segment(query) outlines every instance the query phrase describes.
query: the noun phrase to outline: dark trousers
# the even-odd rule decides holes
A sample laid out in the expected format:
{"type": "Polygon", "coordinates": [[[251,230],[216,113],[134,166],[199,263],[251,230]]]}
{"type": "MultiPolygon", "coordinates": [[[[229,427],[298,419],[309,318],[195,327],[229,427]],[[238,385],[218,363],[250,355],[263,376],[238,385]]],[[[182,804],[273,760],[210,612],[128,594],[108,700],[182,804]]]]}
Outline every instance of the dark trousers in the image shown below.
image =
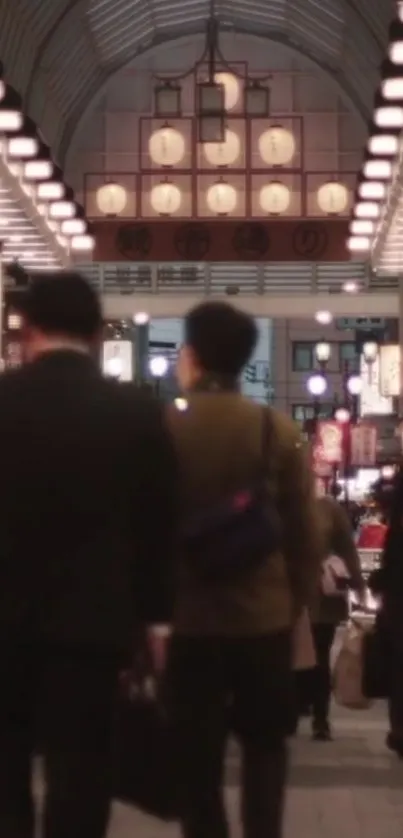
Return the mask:
{"type": "Polygon", "coordinates": [[[403,749],[403,656],[401,652],[397,652],[393,662],[393,673],[391,679],[391,691],[388,703],[390,731],[395,741],[399,743],[403,749]]]}
{"type": "Polygon", "coordinates": [[[108,825],[111,790],[111,751],[112,727],[118,668],[117,658],[97,651],[60,648],[46,649],[20,644],[7,645],[3,642],[0,646],[0,838],[34,838],[34,808],[31,792],[32,757],[39,746],[44,758],[46,792],[43,831],[45,838],[104,838],[108,825]]]}
{"type": "Polygon", "coordinates": [[[226,748],[231,727],[240,740],[242,756],[242,818],[245,838],[281,838],[287,765],[286,737],[293,729],[295,711],[290,656],[290,640],[288,633],[242,640],[176,638],[173,643],[169,674],[173,691],[174,713],[178,729],[178,743],[183,809],[182,830],[184,838],[227,838],[229,833],[223,798],[226,748]]]}
{"type": "Polygon", "coordinates": [[[330,702],[331,696],[331,679],[330,656],[331,649],[335,638],[336,626],[332,624],[321,623],[312,625],[317,660],[317,664],[312,673],[311,683],[313,716],[315,722],[320,725],[327,724],[329,715],[330,702]]]}

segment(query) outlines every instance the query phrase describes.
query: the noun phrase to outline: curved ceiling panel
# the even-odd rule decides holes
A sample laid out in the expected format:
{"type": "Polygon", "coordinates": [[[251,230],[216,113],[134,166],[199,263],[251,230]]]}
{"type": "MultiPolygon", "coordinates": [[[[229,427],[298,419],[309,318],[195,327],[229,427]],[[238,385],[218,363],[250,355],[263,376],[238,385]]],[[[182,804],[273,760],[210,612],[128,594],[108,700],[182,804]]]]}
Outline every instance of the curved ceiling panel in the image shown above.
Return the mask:
{"type": "MultiPolygon", "coordinates": [[[[7,78],[25,97],[25,106],[62,163],[78,121],[111,74],[149,48],[184,35],[203,32],[211,0],[78,0],[13,0],[13,3],[0,3],[0,57],[4,62],[7,78]]],[[[339,83],[363,117],[370,113],[379,64],[383,56],[388,24],[395,10],[395,0],[216,0],[216,11],[223,29],[259,35],[288,45],[312,58],[339,83]]],[[[268,69],[270,69],[270,53],[268,48],[268,69]]]]}

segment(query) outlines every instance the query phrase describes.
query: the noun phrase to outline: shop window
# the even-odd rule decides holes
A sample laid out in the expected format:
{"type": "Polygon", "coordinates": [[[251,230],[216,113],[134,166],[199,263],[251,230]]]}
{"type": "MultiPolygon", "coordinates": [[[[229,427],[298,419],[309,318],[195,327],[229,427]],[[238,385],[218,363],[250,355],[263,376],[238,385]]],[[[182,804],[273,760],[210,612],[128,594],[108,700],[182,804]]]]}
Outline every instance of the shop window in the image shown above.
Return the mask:
{"type": "MultiPolygon", "coordinates": [[[[292,404],[292,419],[302,425],[307,421],[312,420],[315,416],[315,406],[311,403],[292,404]]],[[[333,405],[325,403],[319,405],[319,419],[327,419],[332,417],[333,411],[333,405]]]]}

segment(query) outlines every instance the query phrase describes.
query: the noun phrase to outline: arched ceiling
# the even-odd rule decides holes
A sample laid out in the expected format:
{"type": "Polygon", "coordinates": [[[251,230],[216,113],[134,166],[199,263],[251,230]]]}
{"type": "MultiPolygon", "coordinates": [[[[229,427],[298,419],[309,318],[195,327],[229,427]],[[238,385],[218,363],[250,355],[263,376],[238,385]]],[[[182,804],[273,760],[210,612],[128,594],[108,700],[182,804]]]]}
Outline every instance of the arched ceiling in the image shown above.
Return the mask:
{"type": "MultiPolygon", "coordinates": [[[[203,31],[211,0],[11,0],[0,0],[0,58],[5,66],[7,80],[24,96],[25,108],[39,126],[61,164],[65,159],[76,125],[111,75],[151,47],[203,31]]],[[[216,12],[223,30],[254,34],[288,45],[312,59],[326,72],[334,78],[357,111],[365,118],[371,113],[373,94],[386,41],[388,25],[395,10],[395,0],[216,0],[216,12]]],[[[270,44],[268,44],[267,65],[270,70],[270,44]]]]}

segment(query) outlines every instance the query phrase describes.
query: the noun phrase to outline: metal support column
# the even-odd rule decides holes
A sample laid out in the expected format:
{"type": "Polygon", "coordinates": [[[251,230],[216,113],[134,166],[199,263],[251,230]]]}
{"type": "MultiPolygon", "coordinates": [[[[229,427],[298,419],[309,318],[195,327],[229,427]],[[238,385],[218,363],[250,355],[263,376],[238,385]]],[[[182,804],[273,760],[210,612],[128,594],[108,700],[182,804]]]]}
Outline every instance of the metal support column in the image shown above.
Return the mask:
{"type": "Polygon", "coordinates": [[[140,384],[145,384],[149,378],[149,322],[135,325],[133,331],[133,339],[134,377],[136,382],[140,384]]]}
{"type": "Polygon", "coordinates": [[[398,402],[398,414],[401,419],[403,416],[403,275],[399,275],[399,298],[398,315],[399,319],[398,324],[398,339],[400,350],[400,394],[398,402]]]}

